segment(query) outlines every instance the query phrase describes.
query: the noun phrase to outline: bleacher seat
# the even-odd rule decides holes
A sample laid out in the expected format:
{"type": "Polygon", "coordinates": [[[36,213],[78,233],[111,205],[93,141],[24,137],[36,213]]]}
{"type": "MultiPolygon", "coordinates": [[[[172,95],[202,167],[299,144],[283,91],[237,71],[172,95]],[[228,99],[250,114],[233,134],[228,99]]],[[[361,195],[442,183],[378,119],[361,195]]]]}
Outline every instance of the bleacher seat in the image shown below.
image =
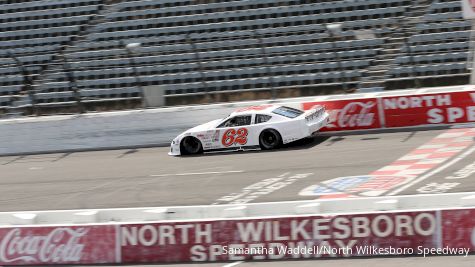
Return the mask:
{"type": "MultiPolygon", "coordinates": [[[[85,27],[99,11],[104,1],[100,0],[59,0],[43,1],[2,1],[0,8],[0,56],[2,60],[0,67],[0,89],[0,95],[13,96],[5,99],[25,102],[23,96],[17,95],[28,93],[21,91],[27,80],[36,81],[37,77],[41,77],[41,73],[51,64],[63,46],[71,44],[75,37],[81,34],[85,27]],[[22,65],[18,67],[17,60],[22,65]],[[12,57],[16,58],[16,62],[12,57]]],[[[38,99],[42,99],[41,90],[38,94],[38,99]]],[[[46,87],[42,85],[34,88],[46,87]]],[[[10,105],[16,105],[11,101],[10,105]]]]}
{"type": "MultiPolygon", "coordinates": [[[[20,67],[9,57],[16,56],[33,78],[33,87],[38,103],[43,106],[75,105],[74,89],[79,89],[79,95],[86,103],[96,103],[141,99],[140,86],[163,86],[168,97],[187,94],[296,87],[321,88],[350,82],[353,87],[358,84],[387,46],[392,37],[401,33],[401,25],[414,1],[406,0],[328,0],[321,1],[305,0],[227,0],[205,1],[177,0],[38,0],[0,1],[0,58],[4,59],[0,68],[0,108],[9,104],[22,93],[24,80],[20,67]],[[340,22],[340,33],[330,33],[326,25],[340,22]],[[124,45],[141,42],[141,47],[127,51],[124,45]],[[371,30],[370,37],[360,37],[361,30],[371,30]]],[[[470,23],[462,20],[459,1],[434,0],[430,5],[403,45],[397,48],[397,55],[391,63],[393,67],[388,74],[390,79],[402,79],[414,76],[443,76],[466,73],[465,62],[468,55],[470,32],[470,23]]]]}
{"type": "Polygon", "coordinates": [[[398,79],[407,77],[411,78],[419,76],[425,77],[430,76],[437,77],[450,76],[455,74],[468,75],[467,64],[471,23],[462,18],[460,1],[445,1],[437,0],[432,2],[424,17],[424,21],[418,24],[415,28],[419,33],[410,37],[408,41],[410,48],[404,46],[401,50],[404,54],[396,58],[394,62],[397,66],[388,73],[392,78],[398,79]]]}

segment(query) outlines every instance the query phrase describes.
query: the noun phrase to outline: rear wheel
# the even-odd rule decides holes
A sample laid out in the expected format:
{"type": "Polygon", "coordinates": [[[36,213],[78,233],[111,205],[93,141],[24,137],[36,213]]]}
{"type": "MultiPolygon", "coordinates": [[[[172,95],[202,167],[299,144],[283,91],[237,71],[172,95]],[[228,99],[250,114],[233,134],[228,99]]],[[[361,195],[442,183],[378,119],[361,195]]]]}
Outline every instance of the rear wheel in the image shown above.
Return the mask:
{"type": "Polygon", "coordinates": [[[190,137],[185,137],[182,141],[180,146],[181,150],[181,154],[184,155],[201,154],[203,151],[202,145],[200,141],[197,138],[189,136],[190,137]]]}
{"type": "Polygon", "coordinates": [[[260,134],[259,138],[259,142],[261,149],[266,150],[275,149],[281,146],[282,143],[282,139],[280,135],[277,131],[272,129],[267,129],[269,130],[265,130],[260,134]]]}

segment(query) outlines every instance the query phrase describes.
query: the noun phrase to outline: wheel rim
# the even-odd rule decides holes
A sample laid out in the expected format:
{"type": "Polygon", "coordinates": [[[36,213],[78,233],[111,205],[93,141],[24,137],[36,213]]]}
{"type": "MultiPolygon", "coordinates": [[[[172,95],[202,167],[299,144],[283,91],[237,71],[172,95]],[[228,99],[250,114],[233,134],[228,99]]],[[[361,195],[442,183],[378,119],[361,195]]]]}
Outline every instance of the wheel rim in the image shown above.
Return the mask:
{"type": "Polygon", "coordinates": [[[277,138],[275,134],[271,132],[264,132],[261,139],[262,142],[265,147],[273,147],[277,145],[277,138]]]}
{"type": "Polygon", "coordinates": [[[186,138],[183,143],[185,150],[189,153],[198,153],[200,149],[200,145],[198,141],[193,138],[186,138]]]}

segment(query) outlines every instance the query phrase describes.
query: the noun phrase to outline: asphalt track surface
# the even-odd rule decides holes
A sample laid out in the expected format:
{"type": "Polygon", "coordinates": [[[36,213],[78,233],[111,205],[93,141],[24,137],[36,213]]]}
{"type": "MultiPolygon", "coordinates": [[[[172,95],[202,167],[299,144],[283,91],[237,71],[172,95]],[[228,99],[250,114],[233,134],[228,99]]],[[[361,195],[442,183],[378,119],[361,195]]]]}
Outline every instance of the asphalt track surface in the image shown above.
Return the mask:
{"type": "MultiPolygon", "coordinates": [[[[286,183],[283,187],[267,188],[266,194],[258,194],[244,202],[261,202],[315,199],[315,196],[298,196],[302,189],[326,180],[344,176],[365,175],[387,165],[448,130],[432,130],[426,131],[388,133],[342,136],[308,140],[274,151],[241,152],[213,154],[190,157],[171,157],[167,155],[168,147],[155,148],[90,152],[7,157],[0,157],[0,211],[132,207],[219,204],[224,204],[242,200],[243,189],[265,187],[268,179],[284,176],[286,183]]],[[[446,184],[446,177],[475,162],[472,143],[464,152],[464,156],[457,162],[398,193],[399,195],[421,193],[419,189],[432,183],[446,184]]],[[[472,173],[468,178],[457,180],[458,185],[427,190],[422,193],[475,192],[475,179],[472,173]]]]}
{"type": "MultiPolygon", "coordinates": [[[[262,152],[243,152],[205,155],[192,157],[171,157],[167,155],[168,148],[155,148],[22,156],[0,157],[0,211],[133,207],[214,204],[228,203],[239,198],[245,188],[260,188],[271,178],[282,177],[288,182],[284,187],[270,189],[265,193],[245,202],[260,202],[316,199],[312,196],[303,197],[298,194],[302,189],[326,180],[344,176],[364,175],[384,167],[448,130],[425,131],[322,137],[297,143],[276,151],[262,152]]],[[[191,266],[211,267],[324,266],[329,267],[347,264],[353,267],[391,266],[428,266],[432,267],[453,266],[475,266],[475,256],[465,257],[459,256],[380,258],[297,261],[216,263],[194,264],[172,264],[164,266],[182,267],[191,266]]],[[[474,143],[459,154],[458,160],[411,186],[400,186],[397,195],[425,193],[475,192],[475,177],[467,168],[475,163],[474,143]],[[455,180],[446,180],[464,169],[468,177],[455,180]]],[[[129,265],[136,267],[161,265],[129,265]]]]}
{"type": "MultiPolygon", "coordinates": [[[[128,265],[131,267],[150,267],[159,266],[182,267],[194,266],[201,267],[283,267],[291,266],[308,267],[320,266],[331,267],[339,267],[343,266],[356,267],[404,267],[408,266],[427,267],[445,267],[449,266],[460,267],[471,267],[475,266],[475,255],[471,255],[467,257],[455,256],[417,257],[389,258],[374,258],[352,259],[329,259],[301,261],[284,261],[262,262],[246,262],[224,263],[198,264],[185,264],[163,265],[128,265]]],[[[112,266],[90,266],[93,267],[114,267],[112,266]]]]}

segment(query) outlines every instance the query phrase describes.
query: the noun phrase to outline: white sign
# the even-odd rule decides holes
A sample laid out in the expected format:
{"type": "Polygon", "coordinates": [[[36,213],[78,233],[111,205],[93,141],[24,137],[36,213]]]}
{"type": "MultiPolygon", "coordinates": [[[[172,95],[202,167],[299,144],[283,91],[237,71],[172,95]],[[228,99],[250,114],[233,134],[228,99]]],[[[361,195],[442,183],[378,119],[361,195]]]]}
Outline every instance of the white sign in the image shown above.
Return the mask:
{"type": "Polygon", "coordinates": [[[462,4],[463,16],[465,19],[475,19],[475,0],[462,0],[462,4]]]}

